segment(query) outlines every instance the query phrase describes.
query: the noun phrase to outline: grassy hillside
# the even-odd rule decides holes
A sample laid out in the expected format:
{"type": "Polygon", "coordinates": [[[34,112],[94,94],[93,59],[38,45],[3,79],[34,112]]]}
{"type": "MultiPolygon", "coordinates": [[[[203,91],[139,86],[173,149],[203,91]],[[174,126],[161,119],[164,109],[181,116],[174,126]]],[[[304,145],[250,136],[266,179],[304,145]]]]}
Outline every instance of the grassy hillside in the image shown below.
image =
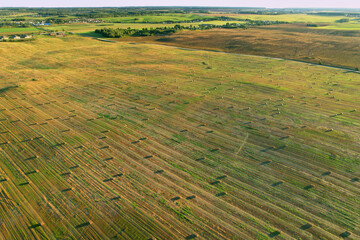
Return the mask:
{"type": "Polygon", "coordinates": [[[155,45],[120,43],[108,43],[77,36],[62,38],[39,37],[37,41],[22,43],[2,43],[0,51],[1,66],[0,137],[1,238],[8,239],[160,239],[337,239],[343,236],[353,239],[360,239],[359,139],[360,114],[358,108],[360,75],[353,72],[296,62],[210,52],[185,50],[155,45]]]}

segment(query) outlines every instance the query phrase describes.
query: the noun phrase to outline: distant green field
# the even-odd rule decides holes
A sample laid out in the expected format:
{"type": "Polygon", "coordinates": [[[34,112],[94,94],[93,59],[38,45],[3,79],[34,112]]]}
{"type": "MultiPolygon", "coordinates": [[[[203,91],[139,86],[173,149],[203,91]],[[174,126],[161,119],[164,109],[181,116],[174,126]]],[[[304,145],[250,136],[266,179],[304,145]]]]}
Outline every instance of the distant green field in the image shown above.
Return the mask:
{"type": "Polygon", "coordinates": [[[12,34],[13,33],[23,33],[36,32],[40,31],[36,28],[34,27],[29,27],[25,28],[0,28],[0,33],[12,34]]]}
{"type": "Polygon", "coordinates": [[[344,30],[360,30],[360,21],[359,23],[355,23],[356,22],[352,23],[342,23],[334,24],[322,27],[318,27],[320,28],[325,29],[344,30]]]}
{"type": "Polygon", "coordinates": [[[169,21],[175,21],[173,22],[180,21],[189,21],[197,19],[206,19],[211,17],[213,16],[208,16],[192,14],[165,14],[167,15],[155,16],[143,16],[125,17],[121,17],[103,18],[102,20],[110,22],[135,23],[133,22],[142,23],[148,22],[159,23],[169,21]]]}
{"type": "Polygon", "coordinates": [[[227,16],[239,19],[246,19],[270,21],[283,21],[292,22],[297,23],[295,22],[314,23],[333,23],[337,20],[338,20],[344,17],[342,16],[320,16],[304,14],[294,14],[272,15],[265,15],[245,14],[229,14],[231,15],[227,15],[227,16]]]}

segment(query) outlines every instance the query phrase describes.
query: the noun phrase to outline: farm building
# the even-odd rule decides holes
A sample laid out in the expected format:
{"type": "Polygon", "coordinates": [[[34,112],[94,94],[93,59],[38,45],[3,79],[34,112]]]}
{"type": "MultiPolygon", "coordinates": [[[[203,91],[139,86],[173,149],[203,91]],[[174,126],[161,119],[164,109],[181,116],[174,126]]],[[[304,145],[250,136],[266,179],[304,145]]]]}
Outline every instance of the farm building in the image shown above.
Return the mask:
{"type": "Polygon", "coordinates": [[[48,34],[51,36],[60,37],[65,37],[65,33],[63,32],[52,32],[48,34]]]}
{"type": "Polygon", "coordinates": [[[56,37],[65,37],[65,33],[63,32],[57,32],[56,35],[56,37]]]}
{"type": "Polygon", "coordinates": [[[20,36],[16,35],[13,35],[9,38],[13,40],[17,40],[21,39],[20,36]]]}
{"type": "Polygon", "coordinates": [[[10,37],[4,36],[0,36],[0,41],[8,40],[9,38],[10,37]]]}
{"type": "Polygon", "coordinates": [[[21,36],[22,39],[29,39],[33,37],[30,35],[25,35],[27,34],[21,36]]]}

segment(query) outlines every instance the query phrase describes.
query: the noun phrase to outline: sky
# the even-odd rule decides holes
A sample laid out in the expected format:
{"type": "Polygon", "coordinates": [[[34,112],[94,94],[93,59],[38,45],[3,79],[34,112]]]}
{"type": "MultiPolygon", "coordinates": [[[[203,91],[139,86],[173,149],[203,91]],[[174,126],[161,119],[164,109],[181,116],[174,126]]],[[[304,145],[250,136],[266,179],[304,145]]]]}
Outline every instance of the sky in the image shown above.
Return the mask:
{"type": "Polygon", "coordinates": [[[105,7],[142,6],[212,6],[235,7],[256,7],[279,8],[360,8],[360,0],[0,0],[0,7],[105,7]]]}

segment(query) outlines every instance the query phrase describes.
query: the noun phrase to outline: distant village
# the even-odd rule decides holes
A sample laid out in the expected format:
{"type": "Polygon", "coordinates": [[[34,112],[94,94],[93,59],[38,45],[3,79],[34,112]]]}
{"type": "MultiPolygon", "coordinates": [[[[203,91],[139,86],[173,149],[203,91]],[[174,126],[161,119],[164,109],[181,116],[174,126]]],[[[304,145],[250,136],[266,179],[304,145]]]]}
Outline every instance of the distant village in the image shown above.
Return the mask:
{"type": "Polygon", "coordinates": [[[22,25],[26,24],[34,26],[49,26],[53,24],[62,24],[81,23],[104,23],[104,21],[100,19],[86,18],[80,18],[76,19],[47,19],[46,21],[42,20],[41,21],[37,20],[23,21],[12,21],[13,24],[22,25]]]}

